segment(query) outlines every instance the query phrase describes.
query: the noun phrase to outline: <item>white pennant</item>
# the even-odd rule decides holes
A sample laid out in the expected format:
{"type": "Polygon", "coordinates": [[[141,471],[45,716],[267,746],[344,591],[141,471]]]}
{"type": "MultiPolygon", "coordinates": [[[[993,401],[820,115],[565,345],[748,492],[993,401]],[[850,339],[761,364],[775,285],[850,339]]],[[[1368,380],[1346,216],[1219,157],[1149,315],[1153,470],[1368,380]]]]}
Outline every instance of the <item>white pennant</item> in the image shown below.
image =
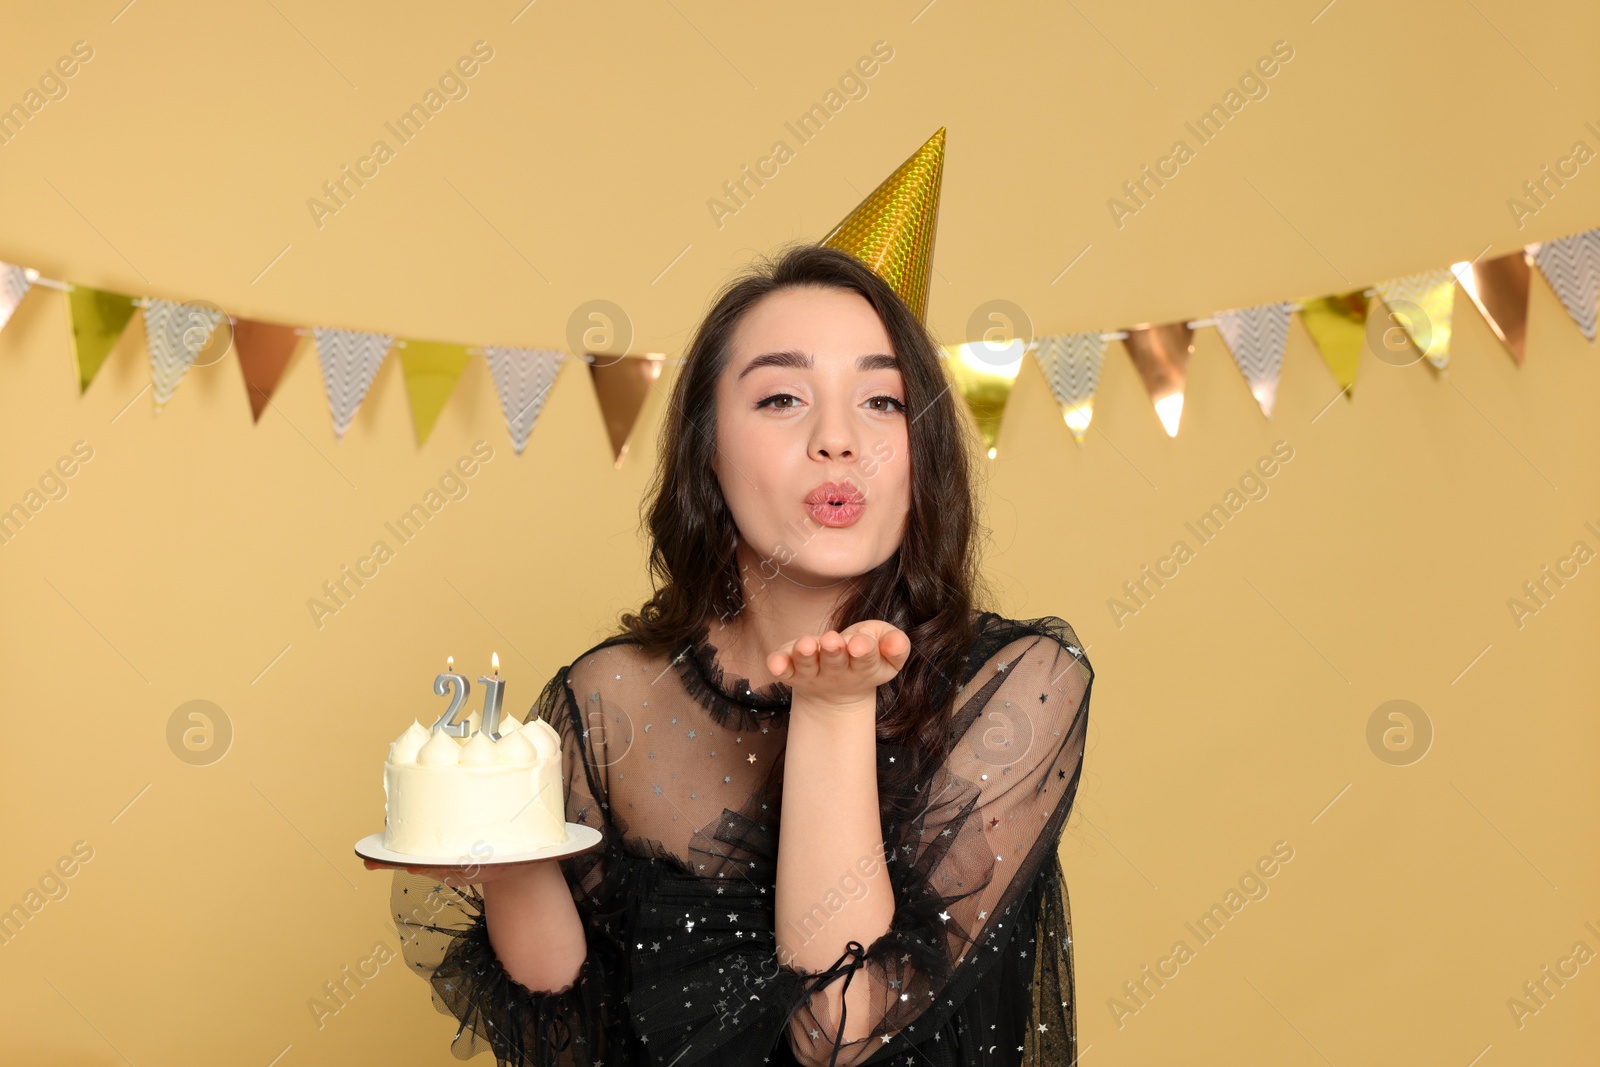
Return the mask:
{"type": "Polygon", "coordinates": [[[143,302],[145,330],[151,362],[154,401],[158,412],[172,398],[188,367],[192,365],[222,319],[223,313],[217,308],[146,297],[143,302]]]}
{"type": "Polygon", "coordinates": [[[1082,444],[1092,417],[1094,395],[1103,361],[1106,342],[1099,331],[1042,337],[1031,348],[1054,398],[1062,410],[1064,419],[1078,444],[1082,444]]]}
{"type": "Polygon", "coordinates": [[[7,263],[0,263],[0,329],[3,329],[30,288],[36,272],[7,263]]]}
{"type": "Polygon", "coordinates": [[[1534,260],[1568,313],[1590,343],[1596,340],[1597,306],[1600,302],[1600,227],[1537,245],[1534,251],[1534,260]]]}
{"type": "Polygon", "coordinates": [[[1213,317],[1217,328],[1265,416],[1271,419],[1279,379],[1289,320],[1295,306],[1291,301],[1254,307],[1214,312],[1213,317]]]}
{"type": "Polygon", "coordinates": [[[313,333],[337,438],[341,438],[350,426],[376,375],[393,341],[392,335],[333,328],[315,327],[313,333]]]}
{"type": "Polygon", "coordinates": [[[517,455],[522,453],[564,358],[562,351],[511,347],[489,346],[483,349],[500,399],[503,415],[517,455]]]}

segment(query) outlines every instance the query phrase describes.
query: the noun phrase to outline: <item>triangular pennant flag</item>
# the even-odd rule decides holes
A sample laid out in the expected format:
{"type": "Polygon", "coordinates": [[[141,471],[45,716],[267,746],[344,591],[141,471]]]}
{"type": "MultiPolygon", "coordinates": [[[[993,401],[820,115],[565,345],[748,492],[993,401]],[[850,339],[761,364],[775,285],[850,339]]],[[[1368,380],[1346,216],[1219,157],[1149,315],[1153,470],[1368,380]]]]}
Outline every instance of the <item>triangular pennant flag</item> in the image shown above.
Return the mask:
{"type": "Polygon", "coordinates": [[[1369,309],[1369,299],[1364,290],[1359,290],[1299,301],[1302,322],[1343,393],[1349,395],[1356,379],[1369,309]]]}
{"type": "Polygon", "coordinates": [[[1005,408],[1026,352],[1027,342],[1020,338],[1005,344],[982,341],[944,347],[946,364],[959,392],[965,399],[975,419],[989,458],[995,458],[1000,427],[1005,408]]]}
{"type": "Polygon", "coordinates": [[[429,341],[404,340],[398,347],[418,445],[424,445],[439,415],[471,358],[464,345],[429,341]]]}
{"type": "Polygon", "coordinates": [[[620,467],[629,445],[636,421],[651,388],[660,375],[664,358],[663,354],[648,354],[641,356],[589,355],[584,357],[589,367],[604,421],[614,454],[616,467],[620,467]]]}
{"type": "Polygon", "coordinates": [[[86,391],[134,313],[136,307],[133,296],[73,284],[68,292],[68,306],[72,329],[74,353],[80,384],[80,396],[86,391]]]}
{"type": "Polygon", "coordinates": [[[1291,301],[1254,307],[1214,312],[1213,318],[1217,328],[1265,416],[1270,420],[1274,408],[1289,320],[1295,307],[1291,301]]]}
{"type": "MultiPolygon", "coordinates": [[[[1453,299],[1456,276],[1450,268],[1437,268],[1377,283],[1375,287],[1387,306],[1390,317],[1398,322],[1415,347],[1434,367],[1442,370],[1447,366],[1452,328],[1453,299]]],[[[1401,362],[1390,348],[1389,354],[1374,351],[1376,356],[1387,361],[1401,362]]]]}
{"type": "Polygon", "coordinates": [[[193,364],[223,317],[220,310],[203,305],[185,304],[158,298],[145,298],[144,315],[147,344],[151,360],[153,392],[156,410],[160,411],[170,400],[189,366],[193,364]]]}
{"type": "Polygon", "coordinates": [[[1600,304],[1600,227],[1566,237],[1540,243],[1533,250],[1535,262],[1571,318],[1590,342],[1596,340],[1597,308],[1600,304]]]}
{"type": "Polygon", "coordinates": [[[391,335],[335,328],[313,327],[313,333],[337,438],[341,438],[350,426],[376,375],[393,340],[391,335]]]}
{"type": "Polygon", "coordinates": [[[1456,265],[1455,273],[1462,286],[1495,334],[1519,365],[1524,362],[1528,302],[1531,278],[1531,270],[1525,250],[1519,249],[1505,255],[1456,265]]]}
{"type": "Polygon", "coordinates": [[[564,359],[564,353],[553,350],[491,346],[483,349],[500,399],[503,414],[517,455],[522,453],[564,359]]]}
{"type": "Polygon", "coordinates": [[[1128,328],[1124,344],[1151,398],[1159,419],[1170,438],[1177,434],[1182,413],[1188,361],[1193,349],[1193,330],[1183,321],[1157,325],[1144,325],[1128,328]]]}
{"type": "Polygon", "coordinates": [[[1032,351],[1053,396],[1060,407],[1066,424],[1078,444],[1082,445],[1092,419],[1094,396],[1103,361],[1106,342],[1102,333],[1095,331],[1041,338],[1035,342],[1032,351]]]}
{"type": "Polygon", "coordinates": [[[7,263],[0,263],[0,331],[3,329],[30,288],[37,272],[7,263]]]}
{"type": "Polygon", "coordinates": [[[234,340],[252,411],[253,422],[258,422],[279,384],[291,358],[298,346],[300,339],[298,329],[294,326],[241,318],[234,321],[234,340]]]}

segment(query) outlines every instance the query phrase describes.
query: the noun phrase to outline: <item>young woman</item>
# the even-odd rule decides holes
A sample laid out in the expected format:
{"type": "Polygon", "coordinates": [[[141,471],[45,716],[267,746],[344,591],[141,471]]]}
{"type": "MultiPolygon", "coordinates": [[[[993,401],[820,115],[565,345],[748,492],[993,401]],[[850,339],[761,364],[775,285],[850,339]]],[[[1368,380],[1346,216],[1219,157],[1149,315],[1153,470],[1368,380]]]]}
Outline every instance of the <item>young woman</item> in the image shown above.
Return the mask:
{"type": "Polygon", "coordinates": [[[696,333],[673,393],[648,510],[655,595],[606,639],[552,677],[533,710],[563,737],[568,820],[600,829],[603,842],[582,856],[512,866],[398,871],[392,900],[409,967],[431,981],[437,1007],[460,1019],[458,1056],[489,1048],[501,1063],[550,1067],[901,1063],[922,1065],[1069,1064],[1076,1060],[1071,931],[1057,848],[1080,778],[1093,672],[1072,629],[1055,615],[1018,622],[980,608],[971,443],[928,332],[886,282],[847,252],[805,244],[755,266],[725,289],[696,333]]]}

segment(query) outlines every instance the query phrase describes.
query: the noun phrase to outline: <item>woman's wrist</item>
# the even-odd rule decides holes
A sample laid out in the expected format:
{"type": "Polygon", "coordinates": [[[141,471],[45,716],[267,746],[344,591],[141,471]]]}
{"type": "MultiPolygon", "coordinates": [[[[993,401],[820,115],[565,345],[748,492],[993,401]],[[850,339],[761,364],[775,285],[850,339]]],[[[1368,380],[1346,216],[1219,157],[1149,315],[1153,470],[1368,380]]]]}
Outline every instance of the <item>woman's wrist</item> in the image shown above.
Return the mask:
{"type": "Polygon", "coordinates": [[[483,909],[490,945],[505,971],[518,984],[536,995],[560,992],[572,986],[587,954],[583,927],[559,862],[550,859],[519,866],[483,883],[483,909]]]}
{"type": "Polygon", "coordinates": [[[876,693],[850,700],[840,701],[806,695],[798,692],[793,695],[790,705],[790,715],[833,723],[842,722],[854,722],[864,718],[872,721],[876,713],[876,693]]]}

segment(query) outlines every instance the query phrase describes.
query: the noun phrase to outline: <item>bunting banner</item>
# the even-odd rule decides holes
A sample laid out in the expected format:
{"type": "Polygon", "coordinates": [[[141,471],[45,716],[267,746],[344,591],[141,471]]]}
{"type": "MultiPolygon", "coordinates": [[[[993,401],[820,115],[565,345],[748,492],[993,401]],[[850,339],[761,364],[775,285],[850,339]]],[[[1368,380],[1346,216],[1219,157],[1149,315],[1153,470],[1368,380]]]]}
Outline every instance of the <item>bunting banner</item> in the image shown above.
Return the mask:
{"type": "Polygon", "coordinates": [[[464,345],[425,341],[404,340],[397,343],[418,446],[425,444],[443,408],[470,360],[464,345]]]}
{"type": "Polygon", "coordinates": [[[1285,302],[1250,308],[1217,312],[1214,316],[1216,327],[1264,415],[1271,419],[1289,322],[1295,305],[1285,302]]]}
{"type": "Polygon", "coordinates": [[[313,332],[336,436],[342,439],[367,393],[393,341],[392,335],[353,330],[318,327],[313,332]]]}
{"type": "Polygon", "coordinates": [[[258,423],[276,390],[300,341],[299,331],[293,326],[241,318],[233,320],[233,337],[254,422],[258,423]]]}
{"type": "MultiPolygon", "coordinates": [[[[1392,318],[1415,347],[1435,368],[1443,370],[1448,364],[1456,274],[1449,268],[1437,268],[1377,283],[1376,287],[1392,318]]],[[[1387,362],[1403,365],[1414,361],[1401,355],[1405,345],[1393,328],[1384,330],[1382,343],[1374,348],[1374,353],[1387,362]]]]}
{"type": "MultiPolygon", "coordinates": [[[[1024,357],[1031,352],[1074,440],[1082,446],[1091,423],[1108,340],[1120,339],[1168,436],[1178,433],[1196,327],[1215,327],[1265,418],[1272,419],[1290,319],[1297,311],[1310,340],[1345,396],[1351,396],[1363,348],[1396,367],[1424,360],[1440,372],[1448,369],[1457,284],[1519,368],[1525,364],[1531,281],[1536,268],[1587,341],[1594,344],[1600,319],[1600,228],[1593,228],[1495,256],[1401,275],[1356,290],[1213,312],[1208,319],[1134,325],[1119,331],[1082,331],[1031,339],[987,339],[942,348],[947,374],[968,405],[990,457],[997,456],[1001,421],[1024,357]],[[1384,306],[1374,315],[1373,297],[1384,306]]],[[[4,329],[28,294],[42,286],[64,291],[80,396],[86,393],[137,310],[142,307],[156,411],[169,402],[192,364],[209,364],[230,351],[237,354],[253,421],[259,423],[305,334],[314,338],[335,435],[347,433],[391,348],[399,353],[417,446],[424,447],[472,357],[485,357],[514,450],[521,456],[564,363],[586,362],[615,464],[621,465],[647,398],[669,361],[664,354],[593,354],[549,348],[468,345],[453,342],[400,340],[387,333],[236,318],[205,303],[127,294],[45,277],[36,269],[0,261],[0,330],[4,329]]]]}
{"type": "Polygon", "coordinates": [[[1176,436],[1181,418],[1189,357],[1193,351],[1193,329],[1186,321],[1158,325],[1143,325],[1129,328],[1124,345],[1150,397],[1159,418],[1169,436],[1176,436]]]}
{"type": "Polygon", "coordinates": [[[1534,261],[1569,315],[1588,341],[1592,343],[1596,340],[1597,307],[1600,303],[1600,227],[1567,237],[1538,244],[1535,248],[1534,261]]]}
{"type": "Polygon", "coordinates": [[[1365,290],[1355,290],[1350,292],[1300,300],[1300,313],[1302,322],[1344,395],[1349,396],[1355,382],[1361,349],[1365,340],[1369,309],[1369,297],[1365,290]]]}
{"type": "Polygon", "coordinates": [[[945,365],[957,390],[964,398],[975,420],[989,458],[997,457],[999,432],[1006,404],[1012,391],[1027,348],[1027,343],[1019,339],[1008,344],[986,341],[944,347],[945,365]]]}
{"type": "Polygon", "coordinates": [[[1531,280],[1531,269],[1525,249],[1469,264],[1456,272],[1458,280],[1484,319],[1515,361],[1520,365],[1525,361],[1526,322],[1531,280]]]}
{"type": "Polygon", "coordinates": [[[1104,357],[1106,340],[1098,330],[1043,338],[1033,345],[1032,350],[1053,397],[1061,409],[1065,423],[1079,446],[1083,445],[1093,414],[1094,397],[1104,357]]]}
{"type": "Polygon", "coordinates": [[[517,455],[521,454],[564,359],[563,353],[553,350],[492,346],[484,350],[500,401],[503,415],[517,455]]]}
{"type": "Polygon", "coordinates": [[[223,317],[221,310],[202,305],[184,304],[157,298],[149,298],[144,301],[144,315],[148,350],[151,361],[154,402],[158,412],[169,402],[189,366],[202,360],[201,355],[223,317]]]}
{"type": "Polygon", "coordinates": [[[662,358],[654,355],[640,357],[588,354],[586,358],[599,405],[613,452],[615,466],[619,468],[628,449],[636,422],[650,391],[662,370],[662,358]]]}
{"type": "Polygon", "coordinates": [[[86,391],[136,310],[135,298],[126,295],[75,284],[67,293],[75,360],[80,384],[80,395],[86,391]]]}
{"type": "Polygon", "coordinates": [[[34,273],[27,269],[6,263],[0,263],[0,329],[2,331],[33,283],[34,273]]]}

